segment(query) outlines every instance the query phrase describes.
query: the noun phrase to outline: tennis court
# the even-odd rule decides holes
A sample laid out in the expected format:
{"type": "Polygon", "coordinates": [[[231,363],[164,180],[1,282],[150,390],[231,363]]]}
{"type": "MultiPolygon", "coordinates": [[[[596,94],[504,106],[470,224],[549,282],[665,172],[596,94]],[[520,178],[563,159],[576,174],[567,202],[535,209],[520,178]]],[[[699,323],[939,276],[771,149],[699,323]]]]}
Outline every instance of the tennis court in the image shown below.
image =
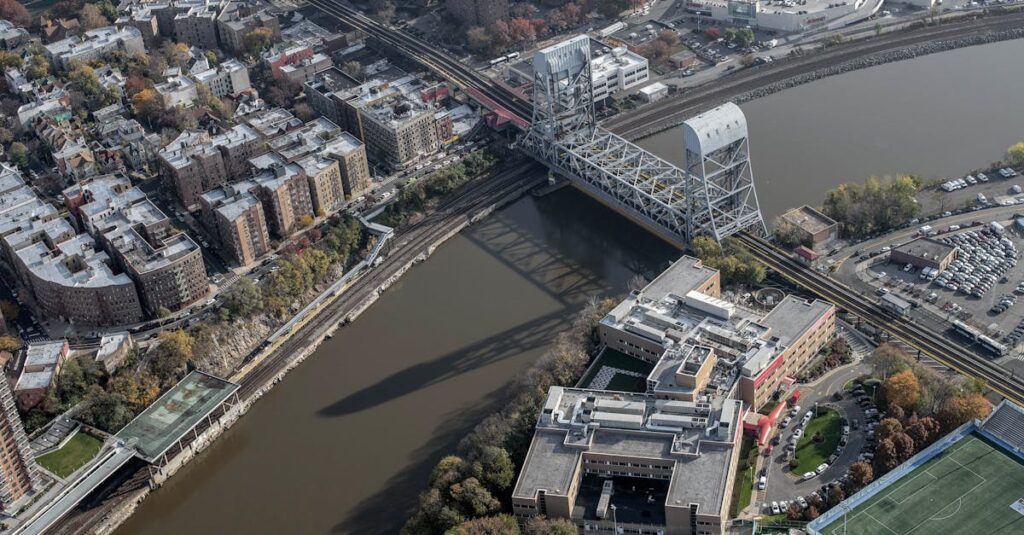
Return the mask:
{"type": "Polygon", "coordinates": [[[822,529],[823,535],[898,535],[947,533],[984,534],[1024,534],[1024,509],[1016,503],[1024,497],[1024,464],[1014,456],[971,433],[923,465],[892,484],[822,529]]]}

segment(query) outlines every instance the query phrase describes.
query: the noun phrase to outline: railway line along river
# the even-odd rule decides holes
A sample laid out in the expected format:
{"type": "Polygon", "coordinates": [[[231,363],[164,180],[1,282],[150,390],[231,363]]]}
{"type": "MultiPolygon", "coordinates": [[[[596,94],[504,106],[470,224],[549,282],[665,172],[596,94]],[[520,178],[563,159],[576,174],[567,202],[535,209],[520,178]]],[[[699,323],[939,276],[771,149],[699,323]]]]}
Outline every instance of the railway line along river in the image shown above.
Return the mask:
{"type": "MultiPolygon", "coordinates": [[[[435,461],[501,400],[502,387],[535,360],[590,296],[621,294],[634,273],[655,274],[679,253],[631,223],[574,190],[566,189],[540,199],[526,197],[447,242],[426,262],[411,270],[357,321],[341,330],[256,404],[240,422],[144,502],[116,533],[153,535],[191,533],[396,533],[435,461]]],[[[957,50],[835,76],[744,104],[751,131],[752,159],[763,211],[769,220],[791,205],[820,202],[824,192],[841,182],[860,181],[868,176],[907,172],[929,175],[958,174],[1000,158],[1005,147],[1024,136],[1024,71],[1018,68],[1024,41],[1011,41],[957,50]]],[[[678,128],[644,140],[642,145],[678,163],[682,149],[678,128]]]]}

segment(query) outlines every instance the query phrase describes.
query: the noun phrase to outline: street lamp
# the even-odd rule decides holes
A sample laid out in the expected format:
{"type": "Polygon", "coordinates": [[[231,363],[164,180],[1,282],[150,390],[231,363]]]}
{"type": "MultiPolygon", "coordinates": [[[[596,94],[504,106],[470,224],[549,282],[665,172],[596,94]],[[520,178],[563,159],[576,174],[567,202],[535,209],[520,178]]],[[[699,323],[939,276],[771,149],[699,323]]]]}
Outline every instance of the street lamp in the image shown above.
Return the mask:
{"type": "Polygon", "coordinates": [[[613,519],[613,533],[617,535],[618,533],[617,521],[616,512],[616,507],[613,503],[610,507],[612,511],[613,519]]]}

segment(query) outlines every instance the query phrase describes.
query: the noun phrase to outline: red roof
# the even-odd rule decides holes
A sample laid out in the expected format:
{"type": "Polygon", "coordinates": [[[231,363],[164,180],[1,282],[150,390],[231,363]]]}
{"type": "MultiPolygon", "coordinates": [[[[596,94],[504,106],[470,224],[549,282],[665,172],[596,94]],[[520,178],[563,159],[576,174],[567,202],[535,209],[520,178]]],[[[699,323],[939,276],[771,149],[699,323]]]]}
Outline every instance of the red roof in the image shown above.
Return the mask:
{"type": "Polygon", "coordinates": [[[464,91],[486,107],[494,111],[498,116],[498,125],[506,121],[511,121],[519,127],[523,129],[527,128],[529,124],[527,120],[518,116],[489,97],[476,88],[468,87],[464,91]]]}
{"type": "Polygon", "coordinates": [[[805,246],[801,245],[794,249],[794,252],[798,255],[802,257],[812,261],[817,259],[820,255],[820,254],[805,246]]]}

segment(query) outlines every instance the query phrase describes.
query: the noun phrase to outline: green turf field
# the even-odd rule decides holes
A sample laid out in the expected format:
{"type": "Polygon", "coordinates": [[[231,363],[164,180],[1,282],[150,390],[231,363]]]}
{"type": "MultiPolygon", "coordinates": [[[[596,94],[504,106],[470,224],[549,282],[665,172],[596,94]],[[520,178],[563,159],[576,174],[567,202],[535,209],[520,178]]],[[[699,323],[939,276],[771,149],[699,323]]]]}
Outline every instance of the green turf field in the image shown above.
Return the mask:
{"type": "Polygon", "coordinates": [[[824,535],[875,535],[980,534],[991,535],[1024,533],[1024,515],[1011,508],[1011,504],[1024,497],[1024,463],[1001,449],[974,435],[968,435],[920,467],[894,482],[864,503],[848,512],[845,522],[842,516],[821,530],[824,535]]]}

